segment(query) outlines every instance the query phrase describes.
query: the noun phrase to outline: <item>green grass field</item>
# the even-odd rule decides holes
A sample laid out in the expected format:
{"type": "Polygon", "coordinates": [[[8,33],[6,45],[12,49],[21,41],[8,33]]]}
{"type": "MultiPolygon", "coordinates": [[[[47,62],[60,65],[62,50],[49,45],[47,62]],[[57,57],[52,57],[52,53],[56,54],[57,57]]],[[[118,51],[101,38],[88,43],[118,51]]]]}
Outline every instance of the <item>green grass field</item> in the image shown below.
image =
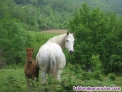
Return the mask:
{"type": "Polygon", "coordinates": [[[43,35],[48,38],[50,38],[54,36],[62,34],[67,32],[67,30],[66,29],[62,30],[56,29],[58,30],[50,30],[40,31],[34,32],[36,31],[27,31],[29,34],[33,36],[38,35],[43,35]]]}
{"type": "Polygon", "coordinates": [[[46,32],[40,31],[42,32],[36,31],[38,32],[32,31],[27,31],[29,34],[33,36],[38,35],[44,35],[46,37],[50,38],[54,36],[59,35],[61,33],[56,33],[46,32]]]}
{"type": "MultiPolygon", "coordinates": [[[[87,80],[83,79],[82,76],[82,72],[76,73],[75,72],[71,70],[71,65],[69,65],[71,64],[67,65],[64,69],[62,76],[62,81],[60,83],[52,82],[51,85],[48,81],[46,85],[43,85],[41,82],[41,71],[39,77],[40,78],[38,83],[39,84],[35,86],[37,87],[33,87],[30,92],[39,92],[43,89],[45,88],[46,90],[50,90],[52,92],[72,92],[67,90],[72,90],[73,88],[73,86],[79,86],[88,87],[86,86],[95,87],[100,87],[98,86],[105,87],[103,86],[109,87],[107,86],[112,87],[118,87],[116,86],[122,87],[122,77],[116,77],[116,80],[114,81],[109,81],[111,80],[107,77],[103,77],[103,80],[102,81],[94,79],[90,78],[92,79],[87,80]]],[[[0,92],[27,92],[28,90],[25,77],[23,69],[23,67],[19,68],[17,68],[13,69],[15,68],[7,69],[0,69],[0,92]]],[[[118,91],[111,91],[114,92],[120,92],[118,91]]],[[[103,92],[105,91],[101,91],[99,92],[103,92]]],[[[36,82],[34,83],[36,84],[36,82]]]]}
{"type": "MultiPolygon", "coordinates": [[[[92,73],[87,73],[81,70],[76,69],[76,66],[69,63],[68,62],[64,69],[62,75],[62,81],[59,83],[55,82],[57,81],[52,80],[50,84],[49,80],[45,85],[41,83],[41,71],[39,77],[39,81],[37,84],[35,81],[35,87],[28,89],[24,73],[24,64],[20,66],[21,65],[11,65],[6,67],[2,69],[0,69],[0,92],[42,92],[42,89],[47,90],[44,92],[74,92],[70,90],[74,89],[73,88],[73,86],[79,86],[88,87],[86,86],[95,87],[102,87],[106,86],[113,87],[122,87],[122,77],[116,77],[116,79],[112,81],[113,80],[110,80],[109,76],[102,76],[101,75],[100,80],[96,79],[90,75],[92,75],[92,73]]],[[[29,34],[33,36],[36,40],[40,40],[34,43],[35,53],[34,52],[35,56],[40,46],[48,40],[49,38],[59,34],[61,33],[52,33],[38,32],[28,31],[29,34]],[[38,39],[35,37],[39,36],[39,38],[38,39]]],[[[122,92],[122,91],[111,91],[114,92],[122,92]]],[[[99,92],[103,92],[105,91],[101,91],[99,92]]],[[[80,66],[79,64],[78,66],[80,66]]]]}

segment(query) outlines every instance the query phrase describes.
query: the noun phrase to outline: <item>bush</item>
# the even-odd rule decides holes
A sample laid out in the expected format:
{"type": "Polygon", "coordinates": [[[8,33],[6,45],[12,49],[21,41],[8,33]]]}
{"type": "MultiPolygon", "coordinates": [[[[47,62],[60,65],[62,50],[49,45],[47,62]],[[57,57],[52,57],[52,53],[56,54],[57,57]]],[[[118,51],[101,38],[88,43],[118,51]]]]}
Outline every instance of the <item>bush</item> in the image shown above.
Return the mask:
{"type": "Polygon", "coordinates": [[[84,71],[82,70],[80,65],[76,64],[75,65],[71,64],[68,64],[68,66],[71,71],[77,73],[75,74],[82,73],[84,71]]]}
{"type": "Polygon", "coordinates": [[[102,78],[101,71],[98,70],[98,71],[93,72],[93,78],[101,81],[104,80],[102,78]]]}
{"type": "Polygon", "coordinates": [[[0,92],[23,92],[21,91],[25,92],[26,90],[27,89],[23,88],[22,84],[19,82],[22,80],[19,80],[10,75],[8,77],[2,80],[1,81],[1,85],[2,83],[1,87],[0,92]]]}
{"type": "MultiPolygon", "coordinates": [[[[61,82],[61,84],[60,84],[64,92],[71,92],[73,90],[73,86],[76,85],[76,81],[74,80],[73,79],[70,74],[67,79],[63,79],[61,82]]],[[[61,90],[61,92],[62,92],[62,91],[61,90]]]]}
{"type": "Polygon", "coordinates": [[[113,73],[112,73],[108,75],[110,80],[113,81],[116,79],[116,75],[113,73]]]}
{"type": "Polygon", "coordinates": [[[93,78],[92,72],[83,72],[82,75],[83,80],[91,80],[89,79],[93,78]]]}
{"type": "Polygon", "coordinates": [[[107,14],[106,14],[98,8],[90,9],[87,4],[83,4],[80,10],[75,13],[73,18],[69,21],[69,30],[76,33],[75,38],[75,43],[74,47],[75,51],[73,55],[75,56],[69,60],[73,64],[80,64],[82,69],[85,70],[89,70],[87,69],[92,68],[94,72],[96,70],[101,70],[101,74],[102,73],[106,74],[111,72],[118,73],[120,74],[122,69],[121,58],[122,58],[121,54],[122,54],[121,40],[122,28],[121,24],[122,25],[121,19],[120,19],[114,14],[110,13],[109,15],[107,14]],[[110,66],[110,62],[111,64],[113,66],[110,66]],[[117,64],[116,65],[116,66],[113,65],[117,64]],[[118,48],[113,48],[116,47],[118,48]],[[114,70],[116,71],[113,71],[114,70]]]}
{"type": "Polygon", "coordinates": [[[24,50],[27,40],[25,28],[24,30],[20,22],[16,19],[10,17],[6,17],[6,18],[1,19],[0,24],[0,30],[1,28],[0,33],[1,31],[0,36],[1,39],[0,40],[1,46],[0,44],[0,49],[3,57],[5,57],[7,65],[8,64],[15,64],[13,63],[17,64],[23,61],[24,60],[26,59],[24,59],[25,53],[25,48],[24,50]]]}

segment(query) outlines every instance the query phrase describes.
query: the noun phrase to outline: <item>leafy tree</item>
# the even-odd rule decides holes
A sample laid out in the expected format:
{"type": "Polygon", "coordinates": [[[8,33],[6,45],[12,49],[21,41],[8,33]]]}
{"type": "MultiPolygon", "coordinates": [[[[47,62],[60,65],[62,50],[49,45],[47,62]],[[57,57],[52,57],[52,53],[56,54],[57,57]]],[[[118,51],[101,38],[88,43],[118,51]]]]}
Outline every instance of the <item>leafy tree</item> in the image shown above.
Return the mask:
{"type": "Polygon", "coordinates": [[[74,57],[69,60],[73,63],[75,63],[73,62],[80,64],[83,70],[84,69],[86,72],[91,66],[93,69],[93,62],[90,62],[90,58],[92,58],[94,54],[95,55],[99,55],[98,59],[100,59],[100,64],[101,62],[103,69],[104,74],[113,73],[119,74],[121,70],[122,64],[121,57],[122,59],[121,50],[121,44],[120,35],[122,31],[121,28],[122,22],[119,21],[121,21],[120,18],[117,17],[116,14],[111,13],[109,14],[110,15],[106,14],[98,8],[95,8],[91,10],[90,9],[87,4],[83,4],[81,9],[74,14],[74,16],[71,21],[70,19],[69,26],[69,28],[71,32],[75,32],[76,34],[76,38],[75,36],[76,41],[75,46],[75,50],[74,57]],[[119,50],[121,51],[118,51],[119,50]]]}
{"type": "Polygon", "coordinates": [[[11,64],[13,63],[17,64],[25,60],[25,49],[27,44],[27,40],[26,33],[22,26],[21,27],[21,23],[17,20],[13,18],[9,17],[6,17],[0,21],[0,39],[1,37],[0,41],[1,45],[0,44],[0,49],[2,52],[2,57],[5,57],[7,64],[11,64]]]}
{"type": "MultiPolygon", "coordinates": [[[[0,16],[1,20],[4,16],[4,15],[6,12],[10,14],[12,17],[16,18],[22,22],[23,26],[26,30],[35,30],[44,29],[61,28],[67,28],[68,23],[69,19],[73,16],[73,14],[76,10],[80,8],[81,4],[84,2],[88,3],[89,6],[90,4],[90,8],[84,8],[89,10],[86,10],[86,13],[81,11],[82,14],[86,14],[86,16],[84,16],[84,19],[82,18],[84,22],[86,22],[86,27],[87,26],[91,26],[92,28],[92,24],[88,25],[90,23],[87,23],[88,22],[87,18],[89,15],[88,13],[91,7],[92,8],[97,6],[99,7],[105,11],[107,11],[108,13],[109,10],[117,12],[118,14],[122,14],[121,12],[121,8],[122,2],[113,0],[109,1],[103,0],[97,0],[97,2],[93,0],[89,2],[89,0],[72,0],[68,1],[64,0],[20,0],[0,0],[0,16]],[[37,21],[40,20],[40,22],[37,21]],[[114,2],[114,6],[113,4],[114,2]]],[[[95,12],[99,11],[99,9],[95,9],[93,13],[94,13],[93,16],[95,16],[95,12]]],[[[92,18],[90,22],[92,23],[92,20],[95,20],[93,19],[92,18]]],[[[100,18],[100,17],[101,16],[97,17],[100,18]]],[[[96,23],[95,21],[94,23],[96,23]]]]}

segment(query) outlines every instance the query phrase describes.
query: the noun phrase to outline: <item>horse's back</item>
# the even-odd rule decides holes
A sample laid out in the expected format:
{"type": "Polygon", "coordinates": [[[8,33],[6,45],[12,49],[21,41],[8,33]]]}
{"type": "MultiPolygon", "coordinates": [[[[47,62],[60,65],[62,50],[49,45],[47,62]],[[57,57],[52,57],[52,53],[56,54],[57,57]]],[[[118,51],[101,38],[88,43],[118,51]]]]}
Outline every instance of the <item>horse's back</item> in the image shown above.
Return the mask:
{"type": "Polygon", "coordinates": [[[58,44],[49,42],[50,43],[47,43],[41,46],[38,53],[37,54],[37,59],[38,57],[41,61],[42,58],[46,58],[45,59],[49,57],[51,51],[54,51],[54,53],[61,52],[62,52],[62,50],[60,46],[58,44]]]}

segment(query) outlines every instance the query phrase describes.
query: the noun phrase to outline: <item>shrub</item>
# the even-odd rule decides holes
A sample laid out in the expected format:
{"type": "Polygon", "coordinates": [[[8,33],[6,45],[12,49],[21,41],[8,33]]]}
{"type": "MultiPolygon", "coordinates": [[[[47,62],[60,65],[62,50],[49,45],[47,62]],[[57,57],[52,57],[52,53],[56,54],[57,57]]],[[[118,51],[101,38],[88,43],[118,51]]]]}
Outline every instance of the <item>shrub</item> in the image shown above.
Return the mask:
{"type": "Polygon", "coordinates": [[[24,49],[26,45],[27,40],[26,33],[25,29],[23,28],[21,23],[17,19],[8,17],[1,19],[0,24],[0,44],[1,42],[0,48],[2,55],[2,57],[4,57],[6,61],[3,62],[6,62],[8,64],[15,64],[13,63],[17,64],[21,63],[24,59],[25,53],[25,49],[24,49]]]}
{"type": "Polygon", "coordinates": [[[98,71],[93,72],[93,78],[101,81],[103,80],[102,77],[101,71],[98,70],[98,71]]]}
{"type": "Polygon", "coordinates": [[[1,86],[0,92],[25,92],[25,88],[23,88],[22,83],[21,85],[20,80],[17,79],[10,75],[8,75],[7,78],[3,79],[1,82],[2,85],[1,86]]]}
{"type": "Polygon", "coordinates": [[[114,81],[116,79],[116,75],[113,73],[112,73],[108,75],[110,80],[114,81]]]}
{"type": "Polygon", "coordinates": [[[89,80],[93,77],[92,72],[83,72],[82,75],[83,80],[89,80]]]}
{"type": "Polygon", "coordinates": [[[75,74],[82,73],[84,71],[82,70],[80,65],[76,64],[74,65],[69,63],[68,66],[71,71],[77,73],[75,74]]]}
{"type": "Polygon", "coordinates": [[[70,92],[74,89],[72,89],[75,84],[75,80],[74,82],[73,77],[72,79],[70,74],[67,79],[62,80],[61,84],[60,84],[64,92],[70,92]]]}

